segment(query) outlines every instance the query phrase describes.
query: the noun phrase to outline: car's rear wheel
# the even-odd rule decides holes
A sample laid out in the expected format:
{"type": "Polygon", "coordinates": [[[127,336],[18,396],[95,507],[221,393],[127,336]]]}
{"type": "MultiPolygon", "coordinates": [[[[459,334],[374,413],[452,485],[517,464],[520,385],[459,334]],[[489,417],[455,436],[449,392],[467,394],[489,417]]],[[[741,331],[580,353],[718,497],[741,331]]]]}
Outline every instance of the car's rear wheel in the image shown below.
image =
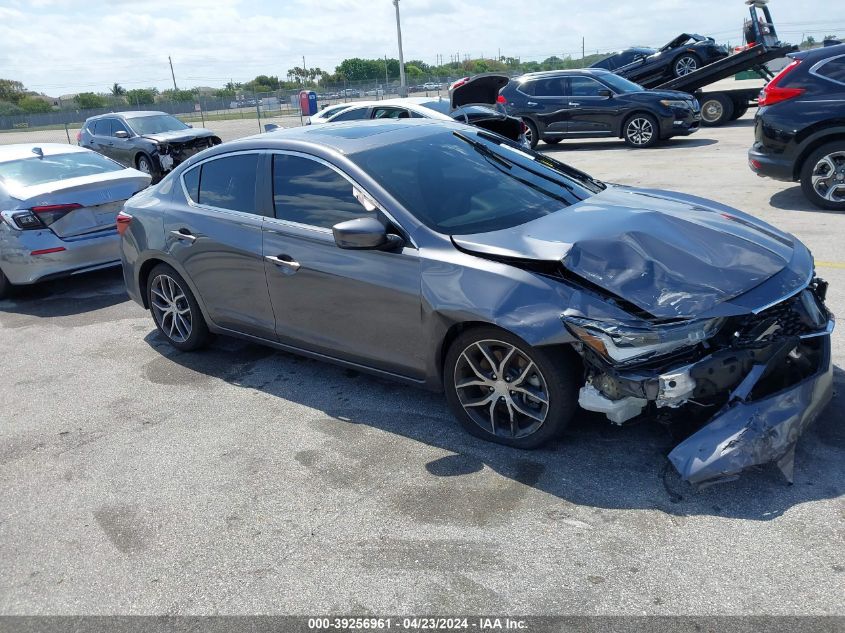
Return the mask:
{"type": "Polygon", "coordinates": [[[528,142],[531,149],[535,149],[540,139],[538,131],[536,125],[529,119],[523,119],[524,124],[525,122],[526,129],[524,134],[526,139],[528,142]]]}
{"type": "Polygon", "coordinates": [[[700,60],[695,54],[685,54],[677,58],[673,66],[673,73],[675,77],[682,77],[698,70],[701,64],[700,60]]]}
{"type": "Polygon", "coordinates": [[[494,327],[480,327],[468,330],[457,337],[448,350],[444,367],[444,385],[448,402],[454,415],[469,433],[486,440],[520,448],[535,448],[558,436],[574,416],[577,404],[576,364],[574,357],[558,349],[559,354],[531,346],[512,334],[494,327]]]}
{"type": "Polygon", "coordinates": [[[544,139],[544,143],[552,145],[556,145],[562,141],[562,139],[558,138],[546,138],[548,139],[544,139]]]}
{"type": "Polygon", "coordinates": [[[709,127],[713,127],[721,125],[729,121],[733,115],[734,107],[733,100],[724,95],[717,94],[706,97],[701,104],[702,125],[709,127]]]}
{"type": "Polygon", "coordinates": [[[814,151],[805,161],[802,167],[800,180],[802,189],[806,197],[815,205],[821,208],[839,211],[845,211],[845,141],[834,141],[823,146],[814,151]]]}
{"type": "Polygon", "coordinates": [[[626,122],[623,127],[623,137],[625,141],[629,146],[637,148],[646,148],[655,145],[659,139],[659,129],[657,121],[653,116],[643,113],[632,115],[626,122]]]}
{"type": "Polygon", "coordinates": [[[209,333],[206,323],[193,294],[184,279],[169,265],[159,264],[150,272],[147,290],[150,311],[157,328],[170,344],[183,351],[191,351],[202,347],[207,341],[209,333]]]}

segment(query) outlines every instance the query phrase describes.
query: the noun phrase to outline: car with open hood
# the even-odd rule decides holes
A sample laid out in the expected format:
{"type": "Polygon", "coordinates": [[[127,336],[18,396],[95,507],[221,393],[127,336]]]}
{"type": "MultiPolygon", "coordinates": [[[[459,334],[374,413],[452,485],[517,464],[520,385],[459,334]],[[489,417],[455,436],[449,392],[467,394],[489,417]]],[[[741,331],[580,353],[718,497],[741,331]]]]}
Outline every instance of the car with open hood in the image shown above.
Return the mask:
{"type": "Polygon", "coordinates": [[[77,136],[78,145],[98,152],[123,164],[149,174],[156,181],[187,158],[205,149],[221,143],[221,139],[210,130],[203,128],[195,128],[164,112],[150,111],[132,111],[100,115],[87,119],[77,136]]]}
{"type": "Polygon", "coordinates": [[[505,75],[491,73],[461,79],[451,84],[448,97],[413,97],[354,103],[327,118],[322,118],[314,122],[333,123],[357,120],[380,119],[430,118],[449,120],[456,120],[485,129],[527,146],[528,142],[527,127],[519,118],[510,116],[498,105],[499,92],[509,81],[505,75]]]}
{"type": "Polygon", "coordinates": [[[729,55],[728,47],[718,44],[711,38],[696,34],[682,33],[659,49],[639,47],[631,48],[609,56],[592,64],[590,68],[600,68],[609,70],[626,78],[649,87],[670,79],[682,77],[729,55]]]}
{"type": "Polygon", "coordinates": [[[695,484],[729,479],[748,467],[775,461],[788,476],[799,436],[832,396],[831,331],[834,322],[824,303],[827,284],[815,275],[812,255],[799,240],[741,211],[690,195],[606,184],[562,163],[477,127],[441,120],[409,119],[344,123],[283,130],[228,143],[191,158],[162,181],[129,201],[120,216],[124,278],[130,297],[149,310],[160,337],[184,352],[200,348],[212,333],[231,335],[430,389],[443,390],[454,415],[470,434],[509,446],[532,449],[558,437],[580,408],[604,413],[615,425],[647,419],[671,425],[682,440],[668,456],[683,478],[695,484]]]}

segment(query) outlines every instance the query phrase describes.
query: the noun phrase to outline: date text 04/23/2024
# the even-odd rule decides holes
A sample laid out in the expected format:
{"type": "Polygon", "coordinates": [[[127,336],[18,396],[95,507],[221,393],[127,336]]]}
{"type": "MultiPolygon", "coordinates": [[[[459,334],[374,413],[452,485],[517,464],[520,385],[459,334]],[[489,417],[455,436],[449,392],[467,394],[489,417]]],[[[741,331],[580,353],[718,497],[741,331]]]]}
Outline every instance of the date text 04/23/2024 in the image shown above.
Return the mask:
{"type": "Polygon", "coordinates": [[[367,617],[316,617],[308,619],[308,628],[312,630],[389,630],[393,629],[414,631],[431,630],[466,630],[487,631],[510,630],[527,630],[527,623],[521,619],[490,617],[469,618],[465,617],[413,617],[391,618],[367,617]]]}

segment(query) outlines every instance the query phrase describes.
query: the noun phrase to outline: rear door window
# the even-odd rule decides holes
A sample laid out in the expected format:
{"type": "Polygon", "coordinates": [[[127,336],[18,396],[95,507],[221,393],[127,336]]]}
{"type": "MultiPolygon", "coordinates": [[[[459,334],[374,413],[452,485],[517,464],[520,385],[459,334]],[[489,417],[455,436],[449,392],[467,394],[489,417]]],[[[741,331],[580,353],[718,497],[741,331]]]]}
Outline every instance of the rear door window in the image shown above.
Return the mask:
{"type": "Polygon", "coordinates": [[[99,136],[111,136],[111,119],[100,119],[95,122],[93,127],[92,134],[99,136]]]}
{"type": "Polygon", "coordinates": [[[564,89],[565,78],[555,77],[550,78],[540,79],[534,82],[534,96],[541,97],[560,97],[565,94],[564,89]]]}
{"type": "Polygon", "coordinates": [[[331,119],[332,122],[359,120],[368,118],[369,108],[354,108],[349,110],[342,112],[331,119]]]}
{"type": "Polygon", "coordinates": [[[407,110],[403,108],[389,107],[377,107],[373,109],[373,119],[392,119],[409,118],[409,114],[407,110]]]}
{"type": "MultiPolygon", "coordinates": [[[[247,213],[256,213],[256,186],[259,154],[255,153],[228,156],[208,161],[202,164],[199,176],[199,185],[196,195],[196,203],[218,208],[247,213]]],[[[193,176],[189,171],[190,181],[185,181],[190,193],[193,186],[193,176]]]]}

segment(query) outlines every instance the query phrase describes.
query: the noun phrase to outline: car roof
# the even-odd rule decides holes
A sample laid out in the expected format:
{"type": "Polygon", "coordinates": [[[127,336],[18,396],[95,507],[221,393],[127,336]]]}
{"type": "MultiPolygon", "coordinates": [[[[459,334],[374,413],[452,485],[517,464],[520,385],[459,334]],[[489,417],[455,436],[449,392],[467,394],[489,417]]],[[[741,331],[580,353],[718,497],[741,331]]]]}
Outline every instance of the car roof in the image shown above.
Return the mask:
{"type": "Polygon", "coordinates": [[[33,150],[35,148],[40,148],[44,156],[56,155],[74,153],[82,153],[92,151],[86,148],[74,145],[57,143],[27,143],[21,144],[4,145],[0,146],[0,162],[5,162],[38,156],[33,150]]]}
{"type": "MultiPolygon", "coordinates": [[[[446,115],[436,110],[426,107],[425,104],[437,101],[437,97],[408,97],[404,98],[396,98],[373,101],[360,101],[349,104],[349,107],[334,114],[330,118],[340,115],[350,109],[357,107],[366,107],[389,106],[405,107],[411,110],[413,110],[429,116],[451,118],[446,115]]],[[[449,100],[446,100],[447,105],[449,100]]]]}
{"type": "Polygon", "coordinates": [[[822,47],[791,53],[787,56],[793,59],[810,60],[814,61],[845,54],[845,44],[840,44],[831,46],[822,47]]]}
{"type": "Polygon", "coordinates": [[[427,136],[457,131],[476,134],[479,129],[450,120],[421,118],[412,119],[386,119],[340,122],[331,124],[280,129],[225,143],[206,150],[202,153],[203,157],[250,149],[294,149],[307,150],[322,149],[329,153],[337,153],[349,155],[375,148],[408,141],[427,136]]]}
{"type": "Polygon", "coordinates": [[[120,117],[126,119],[146,117],[147,116],[164,115],[173,116],[166,112],[160,111],[124,111],[120,112],[115,112],[107,113],[90,117],[85,122],[108,117],[120,117]]]}
{"type": "Polygon", "coordinates": [[[515,78],[515,80],[521,82],[530,79],[535,79],[547,77],[553,77],[565,75],[581,75],[590,76],[612,74],[611,71],[601,68],[586,68],[582,69],[556,70],[526,73],[515,78]]]}

